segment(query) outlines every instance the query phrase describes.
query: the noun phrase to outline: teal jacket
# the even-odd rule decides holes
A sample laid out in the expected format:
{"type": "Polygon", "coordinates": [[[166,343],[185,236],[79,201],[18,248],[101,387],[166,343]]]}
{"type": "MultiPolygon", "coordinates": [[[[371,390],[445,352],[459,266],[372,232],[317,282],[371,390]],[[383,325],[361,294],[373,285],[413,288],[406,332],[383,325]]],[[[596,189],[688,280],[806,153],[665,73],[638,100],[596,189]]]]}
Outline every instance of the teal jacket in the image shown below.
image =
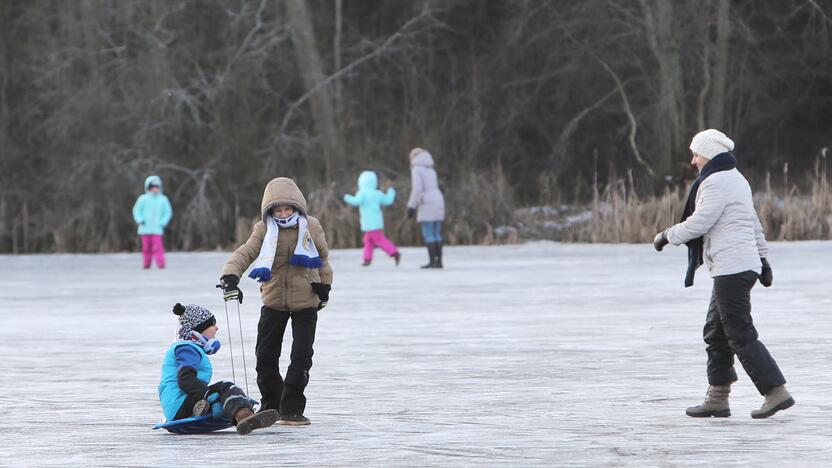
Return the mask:
{"type": "Polygon", "coordinates": [[[197,367],[197,378],[209,385],[212,375],[212,366],[209,357],[200,346],[193,342],[189,341],[176,341],[170,347],[165,355],[162,365],[160,382],[158,388],[158,394],[165,418],[169,421],[174,419],[176,414],[188,396],[179,388],[177,378],[178,371],[175,354],[175,351],[178,346],[192,346],[199,351],[202,358],[197,367]]]}
{"type": "Polygon", "coordinates": [[[363,171],[358,178],[358,191],[354,196],[348,194],[344,195],[344,200],[348,205],[359,206],[361,231],[365,232],[383,229],[384,225],[382,210],[382,206],[389,206],[395,201],[396,191],[391,186],[385,194],[378,189],[378,179],[376,173],[372,171],[363,171]]]}
{"type": "Polygon", "coordinates": [[[161,179],[157,176],[148,176],[144,183],[145,193],[139,196],[134,204],[132,212],[134,220],[138,225],[138,235],[149,235],[154,234],[161,235],[164,233],[164,229],[170,221],[172,216],[172,207],[167,197],[163,194],[161,179]],[[153,193],[148,191],[150,184],[158,185],[160,189],[158,193],[153,193]]]}

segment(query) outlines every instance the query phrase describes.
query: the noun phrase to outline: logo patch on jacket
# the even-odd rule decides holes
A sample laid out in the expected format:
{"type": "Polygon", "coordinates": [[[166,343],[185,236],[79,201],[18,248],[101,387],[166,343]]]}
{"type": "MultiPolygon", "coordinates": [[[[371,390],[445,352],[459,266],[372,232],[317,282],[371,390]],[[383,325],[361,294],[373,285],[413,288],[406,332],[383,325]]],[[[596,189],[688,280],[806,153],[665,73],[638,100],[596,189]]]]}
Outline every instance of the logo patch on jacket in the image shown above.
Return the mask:
{"type": "Polygon", "coordinates": [[[307,231],[303,239],[303,248],[308,251],[312,250],[310,245],[312,242],[311,236],[309,232],[310,231],[307,231]]]}

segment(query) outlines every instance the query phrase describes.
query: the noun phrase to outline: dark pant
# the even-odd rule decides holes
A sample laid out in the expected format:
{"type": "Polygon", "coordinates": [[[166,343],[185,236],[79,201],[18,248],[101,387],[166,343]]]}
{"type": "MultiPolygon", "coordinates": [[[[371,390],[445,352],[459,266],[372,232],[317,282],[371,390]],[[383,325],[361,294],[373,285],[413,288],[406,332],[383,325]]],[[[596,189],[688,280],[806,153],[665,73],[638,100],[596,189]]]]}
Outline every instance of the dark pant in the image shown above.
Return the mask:
{"type": "Polygon", "coordinates": [[[312,366],[313,346],[315,336],[317,317],[317,310],[313,308],[295,312],[281,311],[262,306],[258,328],[256,348],[256,360],[257,382],[262,396],[261,409],[278,409],[281,415],[304,414],[306,399],[303,393],[309,379],[309,371],[312,366]],[[290,317],[292,321],[292,346],[290,360],[285,380],[281,377],[279,369],[279,360],[285,330],[290,317]]]}
{"type": "Polygon", "coordinates": [[[709,385],[727,385],[737,380],[737,375],[733,365],[735,354],[760,393],[764,396],[772,389],[786,382],[778,366],[765,347],[758,339],[758,334],[753,324],[751,315],[750,292],[759,275],[752,270],[741,273],[715,277],[712,296],[703,333],[708,357],[707,369],[709,385]]]}
{"type": "MultiPolygon", "coordinates": [[[[219,401],[223,407],[223,416],[236,424],[234,417],[239,410],[245,408],[252,409],[252,405],[250,401],[243,390],[236,386],[233,382],[220,381],[208,386],[209,394],[215,392],[219,394],[219,401]]],[[[186,418],[193,416],[193,407],[201,398],[187,397],[175,416],[175,420],[186,418]]]]}

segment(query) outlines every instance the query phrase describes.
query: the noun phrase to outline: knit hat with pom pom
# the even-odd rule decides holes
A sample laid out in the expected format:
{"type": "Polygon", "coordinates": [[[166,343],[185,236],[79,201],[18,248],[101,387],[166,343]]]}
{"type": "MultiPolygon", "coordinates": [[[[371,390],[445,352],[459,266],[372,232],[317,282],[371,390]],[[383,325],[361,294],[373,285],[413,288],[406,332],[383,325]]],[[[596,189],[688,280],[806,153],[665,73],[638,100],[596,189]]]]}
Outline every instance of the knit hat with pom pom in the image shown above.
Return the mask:
{"type": "Polygon", "coordinates": [[[213,314],[208,310],[200,306],[193,304],[183,305],[178,303],[173,306],[173,313],[178,316],[180,325],[177,331],[177,338],[183,340],[189,341],[193,339],[192,330],[201,333],[211,326],[216,324],[216,320],[213,314]]]}

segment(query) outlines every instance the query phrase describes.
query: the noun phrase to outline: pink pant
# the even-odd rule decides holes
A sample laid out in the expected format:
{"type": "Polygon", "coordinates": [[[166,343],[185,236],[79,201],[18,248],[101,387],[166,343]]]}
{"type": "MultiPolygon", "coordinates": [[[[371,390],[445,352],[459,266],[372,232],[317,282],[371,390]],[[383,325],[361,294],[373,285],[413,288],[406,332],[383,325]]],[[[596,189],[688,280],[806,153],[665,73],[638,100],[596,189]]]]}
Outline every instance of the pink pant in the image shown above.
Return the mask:
{"type": "Polygon", "coordinates": [[[151,261],[155,255],[157,266],[160,268],[165,268],[165,262],[164,249],[162,235],[142,235],[141,237],[143,261],[143,267],[148,269],[151,265],[151,261]]]}
{"type": "Polygon", "coordinates": [[[363,241],[364,243],[363,257],[364,261],[371,261],[373,256],[373,249],[377,246],[389,255],[393,255],[397,252],[397,248],[390,240],[385,237],[383,230],[378,230],[368,231],[364,233],[363,241]]]}

